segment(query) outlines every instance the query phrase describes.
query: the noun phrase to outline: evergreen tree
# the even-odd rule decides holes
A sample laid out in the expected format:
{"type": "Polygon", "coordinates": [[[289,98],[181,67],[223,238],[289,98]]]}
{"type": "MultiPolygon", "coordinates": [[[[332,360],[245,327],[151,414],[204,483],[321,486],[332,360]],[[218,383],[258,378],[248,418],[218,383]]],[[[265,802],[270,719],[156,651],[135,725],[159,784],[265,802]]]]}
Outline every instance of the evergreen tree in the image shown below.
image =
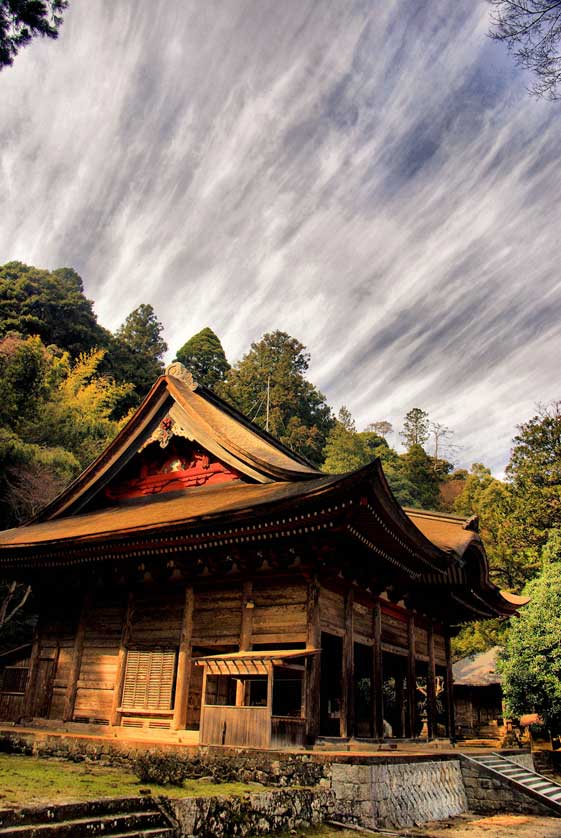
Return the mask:
{"type": "Polygon", "coordinates": [[[62,22],[62,13],[68,4],[68,0],[3,0],[0,4],[0,68],[11,65],[19,50],[30,42],[33,37],[40,36],[56,39],[62,22]]]}
{"type": "Polygon", "coordinates": [[[419,408],[413,408],[405,416],[403,429],[400,434],[408,450],[414,446],[424,446],[429,437],[429,418],[428,413],[419,408]]]}
{"type": "Polygon", "coordinates": [[[439,505],[439,478],[434,470],[432,458],[428,456],[420,444],[412,444],[406,454],[400,456],[402,475],[413,488],[412,506],[427,509],[437,509],[439,505]]]}
{"type": "Polygon", "coordinates": [[[117,331],[111,344],[109,371],[121,382],[128,382],[134,384],[134,390],[129,399],[127,407],[136,406],[146,394],[164,369],[162,358],[168,347],[162,336],[163,327],[150,304],[141,304],[129,314],[122,326],[117,331]]]}
{"type": "Polygon", "coordinates": [[[329,432],[333,424],[333,417],[322,393],[305,378],[310,358],[303,345],[296,339],[281,331],[264,334],[261,340],[252,344],[250,350],[230,371],[225,382],[217,385],[217,391],[257,424],[267,429],[285,445],[316,463],[321,463],[323,450],[329,432]]]}
{"type": "Polygon", "coordinates": [[[334,474],[347,472],[355,470],[375,459],[375,455],[372,454],[361,434],[357,433],[355,424],[350,413],[344,405],[339,412],[337,419],[329,432],[323,454],[324,458],[323,471],[334,474]]]}
{"type": "Polygon", "coordinates": [[[85,297],[82,280],[72,268],[62,268],[52,271],[35,268],[19,262],[11,262],[0,267],[0,337],[14,332],[24,336],[38,335],[45,345],[53,344],[69,352],[72,358],[95,347],[107,346],[110,340],[110,334],[98,324],[92,302],[85,297]]]}
{"type": "Polygon", "coordinates": [[[532,550],[536,558],[539,554],[539,550],[546,542],[551,529],[557,527],[561,521],[561,400],[539,408],[538,414],[519,426],[507,471],[507,479],[511,488],[515,513],[511,520],[510,536],[512,548],[521,552],[532,550]]]}
{"type": "Polygon", "coordinates": [[[176,353],[176,360],[182,363],[192,374],[196,381],[212,389],[220,382],[225,379],[230,367],[220,340],[211,328],[206,327],[188,340],[176,353]]]}

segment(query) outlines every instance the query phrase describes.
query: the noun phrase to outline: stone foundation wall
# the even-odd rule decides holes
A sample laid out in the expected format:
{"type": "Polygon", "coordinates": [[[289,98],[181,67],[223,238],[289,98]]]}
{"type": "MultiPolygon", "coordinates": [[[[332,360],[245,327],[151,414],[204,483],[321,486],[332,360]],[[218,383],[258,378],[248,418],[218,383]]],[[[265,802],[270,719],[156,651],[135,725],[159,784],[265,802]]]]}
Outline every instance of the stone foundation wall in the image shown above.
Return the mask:
{"type": "Polygon", "coordinates": [[[239,797],[225,797],[170,799],[166,804],[179,825],[180,835],[186,838],[230,838],[236,836],[257,835],[303,829],[317,825],[334,816],[334,796],[329,789],[314,790],[294,788],[249,794],[239,797]]]}
{"type": "Polygon", "coordinates": [[[372,828],[400,828],[457,815],[468,811],[459,760],[428,761],[361,765],[333,764],[331,768],[332,787],[335,797],[335,813],[337,818],[372,828]]]}
{"type": "Polygon", "coordinates": [[[468,806],[470,811],[480,814],[495,814],[506,811],[514,813],[552,816],[552,811],[538,801],[534,801],[531,797],[521,793],[507,783],[508,781],[495,776],[489,771],[476,763],[464,758],[461,762],[461,768],[468,806]]]}
{"type": "Polygon", "coordinates": [[[534,761],[532,753],[528,752],[524,752],[519,754],[505,754],[506,758],[515,763],[528,770],[533,771],[538,770],[534,765],[534,761]]]}

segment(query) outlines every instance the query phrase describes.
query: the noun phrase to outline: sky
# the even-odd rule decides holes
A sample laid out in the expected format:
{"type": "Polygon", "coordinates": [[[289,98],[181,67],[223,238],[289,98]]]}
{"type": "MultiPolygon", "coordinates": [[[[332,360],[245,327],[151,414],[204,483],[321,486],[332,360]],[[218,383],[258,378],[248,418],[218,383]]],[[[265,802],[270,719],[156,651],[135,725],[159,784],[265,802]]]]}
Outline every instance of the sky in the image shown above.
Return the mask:
{"type": "Polygon", "coordinates": [[[0,75],[0,264],[16,259],[42,268],[75,267],[103,325],[115,330],[136,305],[151,302],[164,326],[170,354],[205,325],[215,329],[233,363],[265,332],[280,328],[299,339],[312,355],[309,376],[336,410],[346,404],[360,428],[374,420],[389,420],[399,429],[405,412],[415,406],[454,430],[459,465],[481,460],[502,475],[517,425],[536,413],[536,405],[561,397],[559,378],[561,317],[561,219],[559,149],[561,106],[528,96],[529,81],[503,46],[487,38],[489,3],[404,0],[219,0],[71,0],[58,41],[35,40],[0,75]]]}

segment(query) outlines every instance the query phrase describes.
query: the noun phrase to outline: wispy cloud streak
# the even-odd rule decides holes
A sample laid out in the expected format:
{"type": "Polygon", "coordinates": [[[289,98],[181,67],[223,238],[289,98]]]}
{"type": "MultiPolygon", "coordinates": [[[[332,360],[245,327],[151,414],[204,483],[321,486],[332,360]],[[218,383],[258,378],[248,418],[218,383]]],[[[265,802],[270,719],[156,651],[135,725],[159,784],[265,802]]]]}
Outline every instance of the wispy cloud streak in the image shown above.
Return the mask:
{"type": "Polygon", "coordinates": [[[57,43],[33,43],[0,78],[0,261],[16,259],[43,266],[73,265],[81,273],[103,323],[114,328],[139,302],[151,301],[164,322],[172,349],[208,323],[219,333],[232,360],[267,329],[282,328],[299,337],[313,353],[312,376],[335,406],[346,403],[362,424],[377,418],[399,419],[414,404],[456,428],[464,463],[478,458],[502,469],[515,425],[531,413],[536,401],[559,397],[557,373],[561,316],[558,108],[527,98],[524,81],[498,45],[486,39],[488,3],[347,2],[163,2],[147,4],[74,0],[57,43]]]}

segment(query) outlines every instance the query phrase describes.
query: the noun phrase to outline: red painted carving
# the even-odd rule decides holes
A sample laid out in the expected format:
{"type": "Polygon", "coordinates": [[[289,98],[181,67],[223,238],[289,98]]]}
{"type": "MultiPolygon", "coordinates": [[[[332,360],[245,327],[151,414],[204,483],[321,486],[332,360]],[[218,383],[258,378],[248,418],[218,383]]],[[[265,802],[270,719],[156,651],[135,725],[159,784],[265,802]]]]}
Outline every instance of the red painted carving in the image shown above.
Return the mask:
{"type": "Polygon", "coordinates": [[[210,454],[199,446],[186,440],[173,437],[164,450],[154,442],[136,456],[115,481],[105,488],[105,496],[112,500],[119,500],[178,490],[205,485],[221,483],[238,479],[242,476],[232,468],[221,462],[212,458],[210,454]]]}

